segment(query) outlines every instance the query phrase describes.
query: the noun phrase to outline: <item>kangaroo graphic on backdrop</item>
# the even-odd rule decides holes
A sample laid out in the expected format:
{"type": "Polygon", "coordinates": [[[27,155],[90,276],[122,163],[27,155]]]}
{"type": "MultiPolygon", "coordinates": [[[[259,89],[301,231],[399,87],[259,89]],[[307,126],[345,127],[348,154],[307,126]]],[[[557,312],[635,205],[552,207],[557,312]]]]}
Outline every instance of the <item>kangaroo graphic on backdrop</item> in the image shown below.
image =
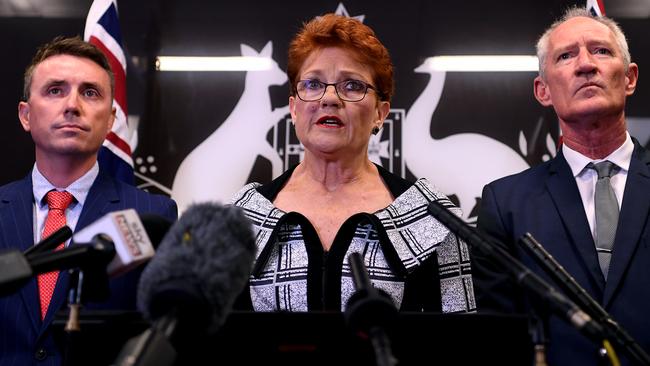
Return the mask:
{"type": "MultiPolygon", "coordinates": [[[[288,80],[285,74],[274,60],[272,69],[260,71],[248,71],[245,78],[245,88],[238,102],[226,120],[207,138],[200,144],[183,160],[176,173],[172,188],[172,196],[176,201],[181,212],[192,202],[215,201],[226,202],[245,184],[258,154],[271,161],[273,178],[282,173],[283,163],[277,152],[269,143],[266,138],[268,131],[289,112],[288,106],[272,109],[268,87],[272,85],[282,85],[288,80]]],[[[249,46],[241,43],[241,52],[243,56],[272,58],[272,44],[270,40],[259,53],[249,46]]]]}
{"type": "Polygon", "coordinates": [[[463,213],[463,218],[467,220],[485,184],[502,177],[519,172],[529,167],[525,160],[515,151],[507,145],[486,136],[474,133],[460,133],[440,139],[431,138],[430,127],[433,114],[440,100],[446,76],[444,71],[434,71],[424,63],[413,71],[420,73],[430,73],[430,79],[426,87],[407,112],[402,132],[403,140],[403,156],[409,170],[418,178],[426,178],[447,195],[456,194],[463,213]]]}

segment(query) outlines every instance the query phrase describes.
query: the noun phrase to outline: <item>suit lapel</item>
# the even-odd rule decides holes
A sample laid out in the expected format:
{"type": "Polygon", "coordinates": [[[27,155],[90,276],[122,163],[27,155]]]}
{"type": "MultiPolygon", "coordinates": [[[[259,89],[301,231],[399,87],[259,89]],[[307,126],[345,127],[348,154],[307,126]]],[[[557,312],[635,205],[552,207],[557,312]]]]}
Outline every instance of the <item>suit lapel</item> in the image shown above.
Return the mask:
{"type": "MultiPolygon", "coordinates": [[[[94,222],[107,213],[115,209],[115,203],[119,202],[119,197],[113,182],[108,176],[104,175],[100,172],[90,189],[82,210],[81,214],[75,228],[76,232],[94,222]]],[[[69,283],[69,275],[67,271],[61,271],[51,301],[49,309],[43,324],[47,325],[53,320],[55,311],[51,309],[59,309],[65,302],[67,295],[69,283]]],[[[41,331],[45,330],[44,326],[41,331]]]]}
{"type": "Polygon", "coordinates": [[[645,227],[650,211],[650,172],[649,168],[650,162],[650,152],[643,149],[635,139],[635,149],[630,164],[619,220],[605,292],[603,302],[605,308],[611,300],[616,290],[620,285],[624,277],[630,261],[640,241],[641,235],[645,227]]]}
{"type": "MultiPolygon", "coordinates": [[[[13,189],[7,190],[4,196],[0,197],[0,226],[2,229],[0,233],[0,249],[17,248],[23,251],[34,244],[34,222],[33,224],[34,212],[31,173],[22,180],[15,183],[13,189]]],[[[29,316],[31,325],[37,331],[41,324],[38,293],[36,278],[32,277],[19,291],[22,302],[26,312],[29,316]]]]}
{"type": "Polygon", "coordinates": [[[33,220],[34,213],[33,198],[33,193],[31,179],[31,175],[28,176],[22,180],[16,182],[14,186],[3,195],[0,199],[0,217],[5,241],[0,246],[1,249],[12,248],[17,248],[23,251],[34,245],[33,220]]]}
{"type": "Polygon", "coordinates": [[[600,269],[593,239],[578,188],[571,170],[563,155],[560,151],[552,163],[549,170],[550,174],[547,183],[547,188],[551,196],[563,222],[565,229],[570,235],[572,242],[567,245],[572,245],[576,251],[581,257],[586,269],[594,284],[598,284],[600,291],[604,290],[605,282],[600,269]]]}
{"type": "Polygon", "coordinates": [[[87,226],[106,214],[117,209],[118,207],[114,205],[120,201],[113,180],[100,172],[92,186],[87,197],[80,217],[75,229],[77,231],[87,226]]]}

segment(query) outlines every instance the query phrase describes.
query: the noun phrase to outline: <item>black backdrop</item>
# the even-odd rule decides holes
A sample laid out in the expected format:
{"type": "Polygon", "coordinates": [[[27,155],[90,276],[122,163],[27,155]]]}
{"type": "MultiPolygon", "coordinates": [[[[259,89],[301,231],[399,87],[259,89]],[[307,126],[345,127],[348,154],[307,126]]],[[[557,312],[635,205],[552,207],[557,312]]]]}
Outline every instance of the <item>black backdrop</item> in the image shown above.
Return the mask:
{"type": "MultiPolygon", "coordinates": [[[[456,152],[460,145],[440,151],[423,151],[417,155],[431,169],[423,175],[414,160],[403,158],[400,149],[416,143],[401,139],[404,119],[429,82],[429,76],[414,71],[427,57],[443,55],[534,54],[534,44],[539,34],[568,6],[585,2],[556,0],[466,1],[251,1],[148,1],[117,1],[128,62],[128,86],[129,114],[139,116],[140,141],[134,155],[139,182],[144,188],[171,194],[176,172],[187,155],[230,116],[245,90],[246,72],[158,72],[154,65],[156,55],[240,56],[242,43],[259,52],[272,41],[272,56],[281,70],[286,70],[286,53],[289,40],[303,22],[316,15],[344,8],[351,16],[364,15],[364,23],[372,27],[390,51],[396,68],[396,93],[392,103],[395,129],[383,133],[382,141],[394,150],[380,161],[385,164],[392,160],[397,173],[410,178],[425,176],[456,198],[463,195],[459,187],[476,178],[472,175],[472,158],[462,157],[456,152]],[[436,159],[442,157],[465,169],[465,175],[439,168],[436,159]]],[[[538,105],[532,95],[533,72],[447,72],[441,101],[431,106],[429,136],[423,136],[432,141],[460,134],[481,134],[506,145],[530,166],[549,158],[558,133],[554,113],[538,105]]],[[[37,45],[59,35],[82,35],[86,15],[75,15],[69,18],[27,17],[0,17],[0,47],[7,53],[1,61],[0,115],[4,125],[0,140],[0,151],[5,158],[0,184],[23,177],[33,165],[33,147],[29,137],[19,125],[16,106],[22,92],[22,73],[37,45]]],[[[647,105],[650,87],[644,81],[644,71],[650,57],[647,36],[650,26],[649,19],[616,18],[628,36],[633,60],[639,64],[641,77],[636,94],[628,100],[627,116],[650,120],[650,109],[647,105]]],[[[298,155],[285,159],[292,147],[281,139],[291,134],[282,118],[274,121],[275,130],[265,130],[267,140],[283,159],[282,169],[295,162],[298,155]]],[[[239,164],[237,170],[249,180],[267,181],[272,178],[272,162],[260,153],[253,164],[239,164]]],[[[224,146],[210,154],[208,163],[201,168],[207,173],[220,166],[219,159],[236,159],[236,148],[224,146]]],[[[269,86],[267,97],[274,109],[287,106],[287,83],[269,86]]],[[[238,122],[243,130],[239,141],[260,126],[244,119],[238,122]]],[[[261,115],[255,103],[247,100],[250,116],[261,115]]],[[[463,204],[465,215],[471,217],[477,208],[472,204],[463,204]]],[[[78,1],[79,14],[84,14],[92,1],[78,1]]],[[[232,188],[220,188],[217,183],[214,190],[221,190],[219,200],[230,195],[232,188]]],[[[216,172],[223,177],[233,175],[232,170],[216,172]]],[[[478,150],[489,157],[491,150],[478,150]]],[[[642,143],[647,143],[647,137],[641,136],[642,143]]],[[[480,144],[466,149],[479,149],[480,144]]]]}

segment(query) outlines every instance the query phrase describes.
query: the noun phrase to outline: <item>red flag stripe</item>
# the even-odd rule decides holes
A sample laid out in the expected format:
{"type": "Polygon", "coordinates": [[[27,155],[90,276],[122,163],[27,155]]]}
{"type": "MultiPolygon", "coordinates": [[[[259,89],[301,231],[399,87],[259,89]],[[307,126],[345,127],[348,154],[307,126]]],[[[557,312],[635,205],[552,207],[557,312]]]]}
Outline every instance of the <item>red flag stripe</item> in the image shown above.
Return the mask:
{"type": "Polygon", "coordinates": [[[604,16],[606,15],[605,10],[604,4],[604,0],[596,0],[602,15],[604,16]]]}
{"type": "Polygon", "coordinates": [[[118,148],[130,156],[131,154],[131,149],[129,145],[123,140],[113,132],[112,131],[107,134],[106,139],[108,140],[118,148]]]}
{"type": "Polygon", "coordinates": [[[113,54],[99,39],[92,35],[89,42],[99,48],[106,56],[108,60],[115,77],[115,99],[122,109],[125,115],[128,115],[127,109],[126,92],[126,76],[121,64],[113,54]]]}

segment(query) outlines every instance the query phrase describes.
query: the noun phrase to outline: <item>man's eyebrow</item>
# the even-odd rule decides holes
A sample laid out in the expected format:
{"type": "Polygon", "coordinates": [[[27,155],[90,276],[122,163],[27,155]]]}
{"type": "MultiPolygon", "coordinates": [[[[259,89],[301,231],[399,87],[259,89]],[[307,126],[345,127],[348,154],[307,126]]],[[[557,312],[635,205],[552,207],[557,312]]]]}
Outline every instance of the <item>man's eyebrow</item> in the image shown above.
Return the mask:
{"type": "Polygon", "coordinates": [[[51,86],[62,85],[66,83],[66,81],[61,79],[48,79],[45,83],[44,85],[47,86],[51,86]]]}
{"type": "Polygon", "coordinates": [[[84,82],[80,85],[84,88],[89,88],[102,89],[99,83],[95,82],[90,82],[90,81],[88,82],[84,82]]]}

